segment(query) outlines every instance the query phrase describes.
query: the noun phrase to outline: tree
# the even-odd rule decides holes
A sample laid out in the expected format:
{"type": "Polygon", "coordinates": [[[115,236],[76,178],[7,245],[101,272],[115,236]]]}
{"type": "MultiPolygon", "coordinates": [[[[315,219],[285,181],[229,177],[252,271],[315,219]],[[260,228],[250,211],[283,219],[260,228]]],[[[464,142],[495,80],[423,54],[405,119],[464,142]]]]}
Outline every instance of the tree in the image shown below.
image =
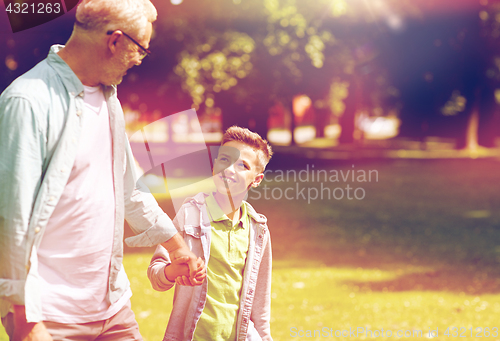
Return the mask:
{"type": "Polygon", "coordinates": [[[498,43],[497,38],[500,34],[499,22],[495,18],[500,8],[495,4],[486,6],[475,2],[465,11],[455,12],[445,16],[431,13],[423,13],[422,17],[409,20],[405,31],[391,39],[389,46],[384,52],[385,67],[390,71],[392,80],[401,93],[401,100],[403,107],[401,111],[402,126],[400,131],[403,135],[422,139],[429,135],[447,136],[455,138],[459,149],[474,141],[467,141],[467,127],[479,117],[479,138],[481,145],[492,146],[495,135],[493,121],[496,110],[494,92],[500,78],[496,61],[498,53],[498,43]]]}
{"type": "MultiPolygon", "coordinates": [[[[209,112],[223,108],[225,126],[237,123],[250,126],[254,123],[253,128],[265,136],[267,132],[266,123],[269,109],[276,101],[280,102],[292,113],[292,99],[299,94],[308,95],[322,113],[335,105],[330,89],[336,83],[355,83],[354,79],[363,78],[354,74],[356,68],[369,62],[374,57],[361,53],[357,59],[353,54],[358,50],[357,41],[367,39],[359,35],[374,32],[368,25],[364,30],[358,29],[364,20],[358,20],[344,1],[318,1],[313,3],[304,1],[294,1],[262,0],[236,5],[227,1],[212,1],[213,11],[206,12],[202,20],[198,15],[195,22],[187,18],[179,19],[180,24],[167,29],[177,31],[176,35],[182,35],[185,41],[184,51],[179,54],[179,62],[175,69],[176,73],[182,80],[183,88],[190,93],[196,108],[209,112]],[[217,15],[222,7],[227,8],[228,15],[223,18],[217,15]],[[349,26],[354,26],[353,30],[345,30],[349,26]]],[[[354,89],[358,87],[351,86],[350,99],[356,96],[354,89]]]]}

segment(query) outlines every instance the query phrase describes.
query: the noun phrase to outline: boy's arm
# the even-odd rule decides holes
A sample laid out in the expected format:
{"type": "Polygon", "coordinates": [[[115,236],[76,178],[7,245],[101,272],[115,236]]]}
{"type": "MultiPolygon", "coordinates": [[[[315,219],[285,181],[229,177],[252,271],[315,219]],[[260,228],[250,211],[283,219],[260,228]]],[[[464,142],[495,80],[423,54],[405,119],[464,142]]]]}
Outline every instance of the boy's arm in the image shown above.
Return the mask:
{"type": "Polygon", "coordinates": [[[166,249],[162,246],[158,245],[155,251],[147,271],[148,278],[150,281],[154,290],[160,291],[164,291],[168,290],[174,286],[175,281],[169,281],[166,275],[165,270],[171,263],[169,255],[166,249]]]}
{"type": "MultiPolygon", "coordinates": [[[[147,271],[148,278],[150,281],[154,290],[160,291],[164,291],[168,290],[173,287],[176,281],[169,281],[166,276],[165,271],[166,267],[171,263],[171,259],[169,253],[166,248],[159,244],[156,248],[147,271]]],[[[184,210],[181,208],[174,218],[172,222],[176,229],[179,233],[182,231],[181,228],[184,224],[184,210]]]]}
{"type": "Polygon", "coordinates": [[[272,262],[272,255],[270,235],[268,231],[264,240],[262,259],[259,270],[253,303],[251,317],[255,327],[263,341],[272,341],[270,328],[271,306],[271,284],[272,262]]]}

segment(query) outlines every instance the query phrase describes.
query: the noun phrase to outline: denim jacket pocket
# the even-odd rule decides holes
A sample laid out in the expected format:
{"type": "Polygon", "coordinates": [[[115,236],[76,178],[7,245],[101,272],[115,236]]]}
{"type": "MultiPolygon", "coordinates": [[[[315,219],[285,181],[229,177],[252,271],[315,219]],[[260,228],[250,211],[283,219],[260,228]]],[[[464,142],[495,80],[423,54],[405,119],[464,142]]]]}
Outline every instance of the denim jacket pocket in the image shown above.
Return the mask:
{"type": "Polygon", "coordinates": [[[200,239],[201,233],[201,228],[198,226],[192,226],[186,225],[188,226],[184,226],[184,231],[186,235],[192,238],[199,239],[200,239]]]}
{"type": "Polygon", "coordinates": [[[201,229],[199,226],[195,226],[185,225],[184,228],[184,240],[188,247],[195,255],[199,257],[203,257],[203,249],[201,235],[202,237],[201,229]]]}

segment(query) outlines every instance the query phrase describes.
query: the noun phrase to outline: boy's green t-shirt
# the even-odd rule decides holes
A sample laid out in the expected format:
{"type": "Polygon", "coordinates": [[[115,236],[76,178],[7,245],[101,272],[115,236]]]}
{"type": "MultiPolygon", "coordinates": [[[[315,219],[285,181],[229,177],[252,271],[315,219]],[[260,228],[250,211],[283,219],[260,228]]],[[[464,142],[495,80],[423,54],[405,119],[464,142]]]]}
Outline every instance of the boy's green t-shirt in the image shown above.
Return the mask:
{"type": "Polygon", "coordinates": [[[236,326],[243,280],[243,275],[249,244],[250,222],[245,202],[241,207],[241,218],[237,225],[233,226],[231,221],[221,210],[214,197],[211,193],[206,199],[208,212],[211,217],[211,236],[210,257],[207,268],[208,288],[206,304],[196,327],[193,340],[221,341],[236,340],[236,326]]]}

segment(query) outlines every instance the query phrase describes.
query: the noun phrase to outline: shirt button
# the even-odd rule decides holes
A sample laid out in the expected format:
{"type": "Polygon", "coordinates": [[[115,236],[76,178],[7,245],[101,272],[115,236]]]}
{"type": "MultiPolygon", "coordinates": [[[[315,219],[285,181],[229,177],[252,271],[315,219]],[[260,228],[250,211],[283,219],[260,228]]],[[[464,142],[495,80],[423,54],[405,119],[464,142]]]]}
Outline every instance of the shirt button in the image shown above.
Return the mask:
{"type": "Polygon", "coordinates": [[[75,92],[70,92],[71,96],[75,96],[75,92]]]}
{"type": "Polygon", "coordinates": [[[26,265],[25,267],[28,272],[30,268],[29,265],[26,265]]]}
{"type": "Polygon", "coordinates": [[[77,110],[76,113],[77,116],[81,116],[82,112],[81,110],[77,110]]]}
{"type": "Polygon", "coordinates": [[[39,233],[41,229],[39,228],[41,227],[36,227],[34,231],[36,232],[34,233],[39,233]]]}
{"type": "Polygon", "coordinates": [[[55,197],[54,196],[50,196],[48,200],[49,202],[53,202],[55,199],[55,197]]]}
{"type": "Polygon", "coordinates": [[[62,167],[60,171],[63,173],[66,173],[67,172],[67,168],[66,167],[62,167]]]}

